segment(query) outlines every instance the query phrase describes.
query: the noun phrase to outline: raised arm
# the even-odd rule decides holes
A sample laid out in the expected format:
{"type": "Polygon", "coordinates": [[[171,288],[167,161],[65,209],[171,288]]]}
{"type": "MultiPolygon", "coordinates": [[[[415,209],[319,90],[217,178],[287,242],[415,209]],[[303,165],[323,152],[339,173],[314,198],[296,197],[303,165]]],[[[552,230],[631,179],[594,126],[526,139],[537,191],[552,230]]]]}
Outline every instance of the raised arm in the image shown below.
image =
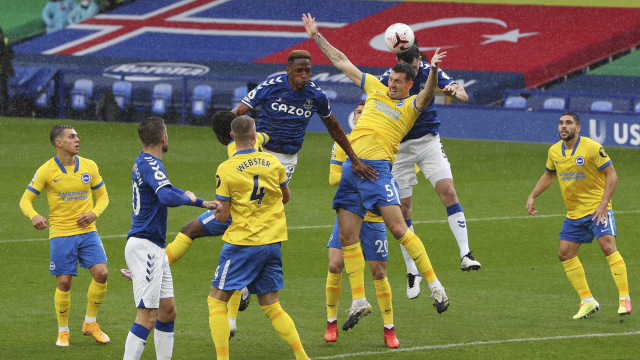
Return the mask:
{"type": "Polygon", "coordinates": [[[426,108],[433,97],[435,93],[438,79],[438,73],[439,65],[444,57],[446,57],[446,52],[439,53],[440,49],[441,48],[437,48],[431,62],[430,71],[426,84],[423,90],[422,89],[416,98],[416,105],[417,109],[421,111],[426,108]]]}
{"type": "Polygon", "coordinates": [[[350,62],[345,55],[330,44],[319,32],[314,18],[308,13],[301,16],[306,30],[311,39],[313,39],[323,52],[336,68],[337,68],[341,71],[358,86],[361,86],[362,76],[362,72],[350,62]]]}

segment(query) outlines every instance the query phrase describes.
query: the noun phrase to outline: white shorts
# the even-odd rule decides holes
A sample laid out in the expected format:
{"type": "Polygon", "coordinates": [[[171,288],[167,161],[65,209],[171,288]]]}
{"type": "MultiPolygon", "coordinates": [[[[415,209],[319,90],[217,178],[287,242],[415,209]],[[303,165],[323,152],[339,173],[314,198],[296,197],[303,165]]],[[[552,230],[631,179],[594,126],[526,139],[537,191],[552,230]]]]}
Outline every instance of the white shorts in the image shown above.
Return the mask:
{"type": "Polygon", "coordinates": [[[435,187],[436,182],[442,179],[452,178],[451,167],[440,141],[439,135],[427,134],[421,138],[408,140],[399,144],[398,149],[398,153],[392,169],[392,173],[398,183],[400,192],[400,198],[406,198],[412,196],[412,189],[418,182],[415,170],[416,163],[428,181],[435,187]]]}
{"type": "Polygon", "coordinates": [[[270,151],[266,149],[263,149],[264,152],[271,154],[277,157],[286,170],[287,181],[290,181],[295,170],[297,163],[297,154],[284,154],[270,151]]]}
{"type": "Polygon", "coordinates": [[[133,292],[136,307],[155,309],[159,308],[160,299],[169,298],[174,298],[173,287],[173,282],[168,258],[164,249],[148,240],[134,237],[130,237],[127,242],[125,248],[125,259],[132,276],[133,292]]]}

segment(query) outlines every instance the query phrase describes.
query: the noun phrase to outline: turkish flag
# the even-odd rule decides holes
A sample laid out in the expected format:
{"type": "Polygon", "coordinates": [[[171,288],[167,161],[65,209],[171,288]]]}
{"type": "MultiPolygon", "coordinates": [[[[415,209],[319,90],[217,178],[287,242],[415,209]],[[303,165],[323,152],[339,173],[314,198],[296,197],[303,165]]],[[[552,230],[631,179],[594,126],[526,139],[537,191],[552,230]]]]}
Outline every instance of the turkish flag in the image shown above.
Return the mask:
{"type": "MultiPolygon", "coordinates": [[[[449,53],[442,65],[443,69],[508,72],[523,73],[528,88],[533,88],[640,44],[640,9],[555,6],[467,4],[459,3],[430,3],[406,2],[339,28],[320,28],[321,34],[334,46],[341,51],[357,66],[390,67],[395,63],[395,54],[389,52],[384,45],[382,36],[386,28],[393,23],[402,22],[411,26],[421,49],[430,59],[436,46],[449,53]]],[[[313,64],[331,64],[312,39],[300,44],[263,58],[256,62],[281,63],[292,49],[305,49],[311,51],[313,64]]],[[[315,19],[320,22],[332,19],[315,19]]]]}

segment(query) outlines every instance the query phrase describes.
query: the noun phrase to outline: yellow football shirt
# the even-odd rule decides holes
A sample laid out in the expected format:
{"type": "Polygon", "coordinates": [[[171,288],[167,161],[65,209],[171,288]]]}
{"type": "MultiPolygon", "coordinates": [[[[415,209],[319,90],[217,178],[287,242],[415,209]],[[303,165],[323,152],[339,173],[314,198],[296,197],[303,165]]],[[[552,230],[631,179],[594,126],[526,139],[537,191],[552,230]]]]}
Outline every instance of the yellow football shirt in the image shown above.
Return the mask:
{"type": "MultiPolygon", "coordinates": [[[[602,199],[606,178],[601,170],[612,164],[611,160],[600,144],[587,137],[580,136],[572,150],[566,150],[562,140],[550,147],[546,165],[547,171],[556,172],[559,182],[561,191],[567,210],[567,217],[571,219],[578,219],[594,213],[602,199]]],[[[612,209],[611,201],[609,201],[608,209],[612,209]]]]}
{"type": "MultiPolygon", "coordinates": [[[[256,150],[261,151],[263,151],[263,147],[267,144],[269,140],[269,136],[265,133],[261,132],[257,132],[259,133],[256,133],[256,142],[254,146],[256,150]]],[[[236,153],[236,145],[235,140],[233,140],[227,146],[229,159],[230,158],[236,153]]]]}
{"type": "MultiPolygon", "coordinates": [[[[37,195],[44,189],[47,194],[49,213],[48,223],[49,227],[49,237],[70,236],[96,231],[96,226],[95,222],[84,228],[80,227],[77,223],[78,218],[84,213],[94,211],[93,195],[92,191],[104,187],[104,182],[94,161],[76,155],[76,164],[65,168],[55,155],[38,169],[27,189],[37,195]]],[[[36,214],[27,214],[30,218],[36,214]]],[[[95,214],[100,216],[100,211],[95,214]]]]}
{"type": "Polygon", "coordinates": [[[361,117],[351,133],[351,146],[359,158],[370,160],[387,160],[391,162],[395,161],[399,143],[414,125],[415,121],[421,112],[415,108],[415,95],[403,99],[393,100],[388,97],[388,87],[384,86],[376,77],[369,74],[363,74],[361,86],[365,90],[367,97],[361,117]]]}
{"type": "Polygon", "coordinates": [[[288,239],[282,192],[280,186],[287,183],[286,173],[284,168],[277,158],[270,154],[252,149],[237,152],[229,159],[219,165],[216,174],[216,198],[225,201],[230,201],[230,214],[233,221],[221,239],[231,244],[248,246],[261,245],[284,241],[288,239]]]}

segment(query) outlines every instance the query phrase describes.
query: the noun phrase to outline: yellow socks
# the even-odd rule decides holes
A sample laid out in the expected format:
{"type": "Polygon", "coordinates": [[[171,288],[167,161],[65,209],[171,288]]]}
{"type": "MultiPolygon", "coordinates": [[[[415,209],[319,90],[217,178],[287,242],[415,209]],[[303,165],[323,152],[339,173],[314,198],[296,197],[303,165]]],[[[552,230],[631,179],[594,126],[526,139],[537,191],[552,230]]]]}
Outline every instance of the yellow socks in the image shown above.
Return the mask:
{"type": "Polygon", "coordinates": [[[341,278],[342,274],[336,274],[328,272],[327,276],[326,287],[326,295],[327,317],[329,319],[337,318],[338,309],[338,305],[340,298],[342,289],[341,284],[341,278]]]}
{"type": "Polygon", "coordinates": [[[96,318],[98,310],[104,299],[107,289],[107,283],[99,283],[94,280],[92,280],[88,290],[87,297],[88,301],[86,315],[87,317],[96,318]]]}
{"type": "Polygon", "coordinates": [[[379,280],[374,280],[375,287],[376,291],[376,295],[378,303],[383,319],[384,325],[393,325],[392,292],[387,277],[379,280]]]}
{"type": "Polygon", "coordinates": [[[562,262],[564,268],[567,276],[573,286],[578,293],[580,299],[584,299],[592,296],[591,292],[587,283],[584,269],[582,265],[577,256],[573,258],[562,262]]]}
{"type": "Polygon", "coordinates": [[[272,325],[279,335],[292,349],[297,360],[307,360],[308,357],[304,350],[294,323],[290,317],[281,307],[280,302],[269,305],[261,306],[262,311],[264,312],[271,321],[272,325]]]}
{"type": "Polygon", "coordinates": [[[215,345],[217,357],[218,360],[229,360],[229,344],[230,328],[227,317],[227,302],[221,301],[208,296],[207,299],[209,310],[209,322],[211,334],[215,345]]]}
{"type": "Polygon", "coordinates": [[[236,318],[237,316],[241,300],[242,292],[241,290],[236,290],[230,298],[227,305],[227,316],[231,318],[236,318]]]}
{"type": "Polygon", "coordinates": [[[57,316],[58,324],[60,328],[68,327],[68,322],[70,306],[70,291],[62,291],[56,287],[54,298],[54,302],[57,316]]]}
{"type": "Polygon", "coordinates": [[[193,240],[183,233],[181,231],[172,242],[166,246],[165,251],[168,256],[170,265],[172,265],[174,262],[183,257],[193,243],[193,240]]]}
{"type": "Polygon", "coordinates": [[[629,297],[629,292],[627,276],[627,272],[625,262],[617,250],[616,252],[606,257],[610,267],[611,273],[618,289],[620,297],[629,297]]]}
{"type": "Polygon", "coordinates": [[[352,298],[354,299],[365,298],[364,275],[365,262],[359,242],[355,244],[343,247],[343,253],[345,268],[349,277],[352,293],[352,298]]]}
{"type": "Polygon", "coordinates": [[[406,233],[398,240],[405,248],[415,262],[417,268],[421,272],[428,283],[434,282],[437,278],[423,244],[419,237],[408,229],[407,229],[406,233]]]}

